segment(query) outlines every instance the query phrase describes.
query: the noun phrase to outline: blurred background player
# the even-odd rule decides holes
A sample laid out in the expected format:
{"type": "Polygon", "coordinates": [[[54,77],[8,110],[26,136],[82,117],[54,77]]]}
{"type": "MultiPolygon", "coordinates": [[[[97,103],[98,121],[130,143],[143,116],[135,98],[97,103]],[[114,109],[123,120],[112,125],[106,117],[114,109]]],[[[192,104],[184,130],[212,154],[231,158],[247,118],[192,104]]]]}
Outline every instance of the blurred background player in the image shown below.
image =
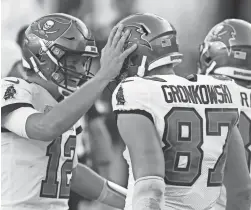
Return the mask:
{"type": "Polygon", "coordinates": [[[2,114],[1,121],[2,169],[1,173],[2,183],[1,205],[2,209],[68,209],[68,203],[70,188],[76,192],[109,205],[122,208],[124,204],[125,189],[101,177],[84,165],[78,164],[76,152],[76,139],[83,129],[76,123],[88,110],[110,81],[117,76],[125,59],[136,47],[136,44],[128,50],[124,51],[123,46],[129,31],[120,35],[124,26],[114,27],[102,52],[100,71],[94,76],[90,71],[91,59],[99,55],[94,40],[90,31],[82,21],[72,16],[61,14],[51,14],[40,18],[33,22],[26,30],[24,44],[22,48],[24,71],[20,73],[21,77],[5,77],[2,81],[2,114]],[[67,96],[65,100],[59,103],[56,102],[63,100],[67,96]]]}
{"type": "Polygon", "coordinates": [[[246,164],[242,164],[245,160],[245,152],[242,140],[237,127],[239,116],[239,97],[234,87],[234,81],[229,78],[199,75],[195,75],[187,79],[175,75],[173,68],[182,61],[182,56],[179,52],[176,36],[176,30],[169,22],[157,15],[147,14],[136,14],[123,19],[120,23],[124,25],[125,29],[130,29],[131,33],[124,48],[126,48],[137,42],[138,47],[126,60],[120,75],[117,79],[122,80],[113,94],[112,102],[114,111],[117,115],[117,124],[121,135],[127,147],[124,154],[129,166],[129,176],[128,191],[125,209],[139,210],[144,209],[173,209],[177,210],[192,209],[196,210],[213,209],[220,193],[224,175],[224,168],[227,163],[227,175],[231,181],[238,179],[239,189],[246,188],[239,197],[233,201],[242,201],[228,209],[250,209],[250,200],[246,198],[251,194],[251,182],[246,164]]]}
{"type": "MultiPolygon", "coordinates": [[[[199,73],[209,75],[225,75],[235,80],[236,85],[235,85],[238,92],[241,105],[241,110],[239,124],[239,128],[245,147],[248,167],[250,173],[251,155],[251,24],[246,21],[238,19],[227,19],[213,27],[209,32],[200,48],[199,67],[199,73]]],[[[226,195],[225,188],[223,188],[222,193],[217,205],[217,209],[222,209],[228,209],[228,205],[235,205],[233,197],[238,193],[239,187],[239,183],[237,181],[230,183],[230,188],[227,188],[227,193],[228,197],[227,204],[227,208],[226,207],[226,195]]],[[[240,173],[237,170],[236,173],[240,173]]]]}

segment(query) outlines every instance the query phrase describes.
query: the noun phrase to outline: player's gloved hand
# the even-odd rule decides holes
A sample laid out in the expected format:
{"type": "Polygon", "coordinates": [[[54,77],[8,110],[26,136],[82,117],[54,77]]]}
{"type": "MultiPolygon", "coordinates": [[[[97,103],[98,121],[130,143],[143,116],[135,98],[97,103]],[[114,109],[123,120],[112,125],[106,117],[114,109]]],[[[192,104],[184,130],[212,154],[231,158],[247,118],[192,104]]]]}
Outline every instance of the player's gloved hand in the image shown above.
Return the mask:
{"type": "Polygon", "coordinates": [[[120,26],[115,26],[112,30],[110,34],[106,45],[102,50],[100,64],[101,62],[101,67],[98,73],[98,74],[107,79],[111,80],[118,76],[119,74],[125,59],[126,59],[128,55],[132,53],[137,47],[136,43],[129,48],[125,50],[124,51],[124,46],[125,42],[130,34],[130,30],[128,30],[124,33],[122,33],[123,29],[123,25],[118,25],[120,26]]]}

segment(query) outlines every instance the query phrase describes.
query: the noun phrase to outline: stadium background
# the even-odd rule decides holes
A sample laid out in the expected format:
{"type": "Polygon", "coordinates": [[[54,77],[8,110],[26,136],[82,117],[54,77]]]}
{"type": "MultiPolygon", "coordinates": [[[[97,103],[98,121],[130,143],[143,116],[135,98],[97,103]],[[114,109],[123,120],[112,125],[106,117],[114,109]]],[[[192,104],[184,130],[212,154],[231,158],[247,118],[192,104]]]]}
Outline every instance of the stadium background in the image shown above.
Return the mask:
{"type": "MultiPolygon", "coordinates": [[[[110,31],[114,24],[127,15],[138,12],[149,12],[157,14],[167,19],[174,25],[178,32],[178,37],[181,51],[184,55],[184,62],[177,67],[176,71],[179,75],[184,76],[196,72],[196,67],[198,47],[207,33],[213,25],[227,18],[240,18],[251,22],[251,0],[174,0],[68,0],[1,0],[1,73],[2,77],[8,75],[14,64],[20,60],[21,56],[19,45],[21,44],[22,37],[27,25],[37,18],[43,15],[54,12],[61,12],[73,15],[83,20],[93,32],[96,39],[99,50],[104,46],[110,31]]],[[[112,113],[110,101],[111,97],[111,92],[107,87],[102,96],[95,104],[83,119],[83,123],[85,126],[85,131],[83,135],[82,142],[78,142],[78,149],[79,161],[88,165],[101,175],[123,186],[127,186],[127,165],[122,157],[122,153],[124,146],[118,133],[114,116],[112,113]]],[[[102,205],[96,202],[89,201],[72,193],[70,201],[70,210],[112,210],[112,208],[102,205]]],[[[97,58],[91,68],[99,69],[99,61],[97,58]]]]}

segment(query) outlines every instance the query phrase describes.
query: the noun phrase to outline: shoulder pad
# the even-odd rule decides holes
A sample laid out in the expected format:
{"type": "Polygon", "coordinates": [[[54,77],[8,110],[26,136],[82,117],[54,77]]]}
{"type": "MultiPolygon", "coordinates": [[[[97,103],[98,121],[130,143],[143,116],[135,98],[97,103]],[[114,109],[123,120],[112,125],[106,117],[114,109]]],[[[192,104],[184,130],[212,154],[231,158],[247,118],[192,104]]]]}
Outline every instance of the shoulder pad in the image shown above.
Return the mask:
{"type": "Polygon", "coordinates": [[[21,87],[25,87],[27,88],[29,87],[29,83],[23,79],[15,77],[6,77],[1,79],[2,85],[13,85],[21,87]]]}
{"type": "Polygon", "coordinates": [[[130,77],[121,82],[116,88],[113,93],[112,98],[113,107],[118,106],[131,105],[133,104],[138,106],[137,101],[145,101],[145,97],[146,99],[148,97],[148,93],[149,92],[145,91],[146,87],[145,82],[147,81],[139,77],[130,77]]]}
{"type": "Polygon", "coordinates": [[[142,79],[148,80],[160,82],[168,82],[162,78],[154,76],[147,76],[142,79]]]}
{"type": "Polygon", "coordinates": [[[186,79],[190,81],[195,82],[199,79],[198,78],[196,74],[191,74],[187,76],[186,79]]]}
{"type": "Polygon", "coordinates": [[[136,80],[141,79],[141,77],[135,76],[131,77],[128,77],[121,81],[120,84],[126,83],[129,82],[138,81],[136,80]]]}
{"type": "Polygon", "coordinates": [[[216,79],[226,81],[234,81],[234,80],[227,76],[223,75],[215,74],[211,74],[213,75],[208,75],[216,79]]]}

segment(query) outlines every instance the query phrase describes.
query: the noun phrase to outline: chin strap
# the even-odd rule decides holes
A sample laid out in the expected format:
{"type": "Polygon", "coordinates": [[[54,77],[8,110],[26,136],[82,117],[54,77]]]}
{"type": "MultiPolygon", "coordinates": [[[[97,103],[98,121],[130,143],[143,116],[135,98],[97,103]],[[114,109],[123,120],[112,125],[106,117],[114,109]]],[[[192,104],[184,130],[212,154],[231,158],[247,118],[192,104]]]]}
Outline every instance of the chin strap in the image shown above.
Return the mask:
{"type": "Polygon", "coordinates": [[[143,77],[145,74],[145,65],[147,57],[148,56],[143,56],[141,64],[138,68],[138,70],[137,74],[139,77],[143,77]]]}
{"type": "Polygon", "coordinates": [[[206,70],[205,74],[207,75],[211,73],[214,69],[216,65],[216,63],[214,60],[211,64],[206,70]]]}
{"type": "Polygon", "coordinates": [[[70,89],[66,89],[60,86],[58,86],[58,90],[59,92],[62,96],[67,97],[71,94],[73,93],[80,88],[78,85],[76,88],[72,88],[70,91],[70,89]]]}
{"type": "MultiPolygon", "coordinates": [[[[149,72],[157,67],[162,66],[167,64],[171,64],[176,65],[182,62],[183,55],[179,53],[173,53],[172,55],[166,56],[155,61],[149,65],[148,70],[149,72]]],[[[137,76],[142,77],[145,75],[145,68],[147,57],[148,56],[144,56],[143,55],[141,64],[138,68],[137,76]]]]}
{"type": "Polygon", "coordinates": [[[72,90],[72,92],[63,88],[59,86],[58,85],[58,90],[61,95],[65,97],[67,97],[74,92],[72,90]]]}

